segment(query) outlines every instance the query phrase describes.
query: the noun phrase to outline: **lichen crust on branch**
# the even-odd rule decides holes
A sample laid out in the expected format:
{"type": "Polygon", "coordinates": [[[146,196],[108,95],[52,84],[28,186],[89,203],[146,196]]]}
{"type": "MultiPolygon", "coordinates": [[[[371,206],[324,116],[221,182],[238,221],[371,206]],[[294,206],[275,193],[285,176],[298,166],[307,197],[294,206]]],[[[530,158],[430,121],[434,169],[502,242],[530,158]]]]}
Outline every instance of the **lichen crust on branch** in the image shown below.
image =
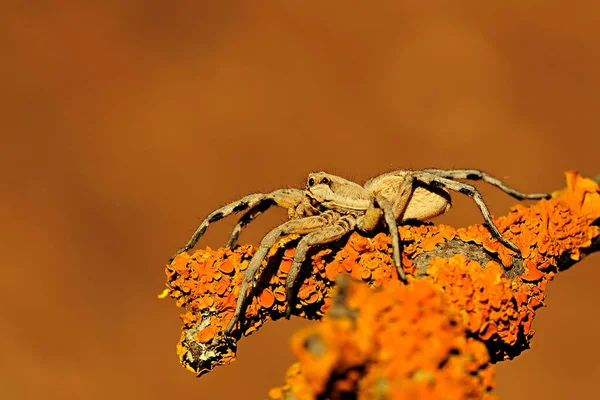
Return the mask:
{"type": "Polygon", "coordinates": [[[422,398],[441,399],[490,399],[494,381],[494,371],[485,345],[477,339],[466,336],[466,328],[457,312],[449,312],[448,296],[432,281],[420,280],[410,285],[391,285],[374,290],[356,281],[339,283],[334,292],[334,304],[323,320],[296,333],[292,340],[292,349],[299,361],[288,369],[285,385],[270,390],[271,399],[339,399],[348,398],[371,399],[418,399],[422,398]]]}
{"type": "MultiPolygon", "coordinates": [[[[520,257],[494,239],[485,225],[476,225],[459,229],[444,225],[405,225],[398,228],[402,244],[402,265],[411,286],[421,281],[439,288],[448,297],[449,312],[457,312],[466,332],[486,345],[492,362],[512,358],[528,347],[532,336],[531,324],[536,310],[544,304],[546,286],[556,273],[571,266],[583,256],[600,248],[598,220],[600,216],[600,196],[598,183],[569,171],[565,189],[553,193],[552,198],[540,201],[528,207],[520,205],[512,206],[509,215],[493,219],[502,233],[522,250],[520,257]]],[[[292,235],[281,239],[270,251],[259,281],[250,293],[244,315],[230,335],[224,335],[223,331],[233,316],[243,273],[256,249],[248,244],[234,249],[198,250],[192,254],[182,253],[166,268],[168,294],[186,311],[182,314],[183,330],[178,349],[180,360],[185,367],[200,375],[234,360],[237,342],[242,335],[249,335],[270,319],[275,320],[285,315],[286,305],[285,282],[299,237],[292,235]]],[[[391,240],[384,232],[365,237],[355,232],[348,237],[310,251],[291,303],[293,315],[311,319],[321,319],[331,306],[331,291],[339,274],[346,274],[372,288],[401,287],[392,258],[391,240]]]]}

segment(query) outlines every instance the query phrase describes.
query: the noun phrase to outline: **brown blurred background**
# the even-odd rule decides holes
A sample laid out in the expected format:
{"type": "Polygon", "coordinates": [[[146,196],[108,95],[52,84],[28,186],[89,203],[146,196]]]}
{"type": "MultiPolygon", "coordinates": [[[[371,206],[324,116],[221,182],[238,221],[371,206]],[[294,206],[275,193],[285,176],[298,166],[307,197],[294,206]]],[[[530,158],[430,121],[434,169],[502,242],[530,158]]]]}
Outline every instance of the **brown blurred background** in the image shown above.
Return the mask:
{"type": "MultiPolygon", "coordinates": [[[[314,2],[112,1],[79,3],[63,2],[3,2],[0,17],[0,335],[0,399],[264,399],[270,387],[283,383],[286,368],[293,360],[287,345],[291,333],[305,322],[298,320],[273,322],[240,343],[237,362],[198,379],[180,367],[174,350],[181,330],[174,302],[155,297],[164,287],[164,264],[208,212],[247,193],[303,184],[308,171],[325,170],[360,181],[390,169],[471,167],[487,170],[523,191],[551,191],[564,186],[563,171],[573,168],[590,177],[599,172],[598,149],[600,142],[600,7],[596,1],[462,1],[458,2],[340,1],[314,2]]],[[[600,255],[594,255],[559,276],[550,286],[549,307],[539,311],[533,348],[513,361],[498,365],[497,394],[503,399],[553,399],[589,397],[597,384],[600,357],[597,284],[600,277],[600,255]]],[[[455,195],[455,209],[436,221],[461,226],[481,221],[480,213],[470,201],[455,195]]],[[[240,241],[257,243],[262,234],[285,217],[284,211],[271,212],[252,225],[240,241]]],[[[480,186],[494,214],[504,214],[514,201],[491,187],[480,186]]],[[[224,245],[234,218],[212,226],[200,246],[224,245]]]]}

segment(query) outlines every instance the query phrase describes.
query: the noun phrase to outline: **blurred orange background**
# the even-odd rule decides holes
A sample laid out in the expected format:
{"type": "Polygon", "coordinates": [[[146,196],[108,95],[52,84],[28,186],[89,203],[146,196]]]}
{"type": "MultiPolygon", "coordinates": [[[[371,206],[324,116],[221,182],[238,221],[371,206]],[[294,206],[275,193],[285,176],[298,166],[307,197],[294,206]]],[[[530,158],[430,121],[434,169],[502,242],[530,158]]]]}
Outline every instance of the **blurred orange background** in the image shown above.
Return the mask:
{"type": "MultiPolygon", "coordinates": [[[[482,168],[522,191],[537,192],[563,188],[563,171],[575,168],[588,177],[599,173],[600,117],[600,3],[593,1],[553,1],[357,2],[131,1],[93,2],[4,2],[0,16],[0,214],[1,228],[0,352],[0,398],[5,399],[265,399],[269,388],[283,383],[286,368],[294,361],[287,347],[291,332],[307,323],[299,320],[273,322],[239,344],[238,361],[198,379],[179,365],[174,349],[180,334],[179,311],[171,300],[156,299],[164,284],[164,265],[209,211],[246,194],[289,186],[302,187],[307,172],[324,170],[360,181],[391,169],[424,168],[482,168]]],[[[550,285],[548,307],[539,311],[533,348],[513,361],[498,364],[496,395],[503,399],[584,398],[596,391],[600,357],[597,284],[600,280],[600,255],[593,255],[561,275],[550,285]]],[[[455,195],[455,209],[435,221],[462,227],[482,220],[473,202],[455,195]]],[[[258,219],[240,240],[253,243],[286,216],[281,209],[258,219]]],[[[235,218],[213,225],[199,246],[219,247],[225,243],[235,218]]],[[[494,189],[479,185],[494,214],[505,214],[514,200],[494,189]]]]}

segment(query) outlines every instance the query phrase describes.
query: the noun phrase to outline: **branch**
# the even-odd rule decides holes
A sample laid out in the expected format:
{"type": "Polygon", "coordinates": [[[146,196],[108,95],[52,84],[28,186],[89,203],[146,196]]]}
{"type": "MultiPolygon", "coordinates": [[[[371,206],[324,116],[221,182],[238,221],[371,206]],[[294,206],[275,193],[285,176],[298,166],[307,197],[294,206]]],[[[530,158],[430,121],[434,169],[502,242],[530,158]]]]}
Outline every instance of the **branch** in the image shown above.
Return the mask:
{"type": "MultiPolygon", "coordinates": [[[[345,274],[367,285],[350,285],[347,303],[357,305],[345,307],[352,312],[342,317],[331,315],[313,329],[328,349],[335,348],[330,370],[305,362],[313,351],[294,347],[303,367],[292,367],[286,386],[273,391],[273,397],[305,388],[300,382],[312,382],[316,377],[327,384],[310,384],[316,394],[343,384],[344,380],[335,378],[353,371],[361,378],[361,387],[371,387],[367,378],[378,368],[388,368],[378,360],[362,357],[345,364],[340,357],[355,345],[361,352],[367,347],[374,354],[392,354],[392,362],[412,366],[410,370],[396,370],[384,380],[389,389],[395,383],[406,389],[409,382],[447,382],[446,387],[472,387],[461,380],[465,373],[477,381],[475,391],[486,394],[492,386],[486,364],[512,358],[528,348],[533,332],[531,326],[536,310],[544,304],[546,285],[558,272],[570,267],[587,254],[600,249],[600,189],[597,182],[569,171],[566,188],[529,207],[517,204],[507,216],[494,219],[502,234],[522,249],[519,257],[493,238],[485,226],[479,225],[458,229],[443,225],[400,226],[399,231],[403,245],[402,264],[410,283],[406,286],[400,285],[391,257],[390,237],[382,232],[367,237],[355,232],[343,240],[311,250],[293,304],[293,314],[307,319],[321,319],[332,306],[332,289],[339,274],[345,274]],[[363,319],[372,331],[357,329],[363,319]],[[487,349],[489,359],[480,355],[481,344],[487,349]],[[474,364],[464,364],[466,359],[479,360],[474,364]],[[381,290],[364,292],[366,286],[381,290]],[[435,343],[444,343],[443,349],[435,347],[435,343]],[[327,336],[327,332],[339,332],[333,336],[327,336]],[[460,370],[460,377],[450,374],[460,370]],[[345,374],[339,375],[339,367],[345,374]]],[[[183,252],[166,268],[168,293],[186,312],[182,315],[183,331],[177,351],[183,365],[198,375],[234,361],[238,339],[254,332],[268,319],[276,320],[284,316],[287,302],[284,286],[298,238],[293,235],[283,239],[271,249],[262,277],[248,298],[245,315],[229,337],[222,333],[232,317],[244,270],[255,251],[253,245],[241,246],[234,249],[200,250],[191,255],[183,252]]],[[[294,340],[306,340],[310,336],[299,332],[294,340]]]]}
{"type": "Polygon", "coordinates": [[[490,392],[493,387],[494,372],[486,346],[475,338],[467,336],[467,331],[460,314],[447,312],[453,307],[446,295],[430,281],[420,280],[408,285],[389,285],[376,291],[345,276],[338,279],[333,304],[326,319],[295,333],[291,346],[299,361],[287,370],[287,385],[270,390],[270,397],[274,399],[314,399],[318,398],[339,399],[349,398],[376,399],[457,399],[461,398],[492,399],[490,392]]]}

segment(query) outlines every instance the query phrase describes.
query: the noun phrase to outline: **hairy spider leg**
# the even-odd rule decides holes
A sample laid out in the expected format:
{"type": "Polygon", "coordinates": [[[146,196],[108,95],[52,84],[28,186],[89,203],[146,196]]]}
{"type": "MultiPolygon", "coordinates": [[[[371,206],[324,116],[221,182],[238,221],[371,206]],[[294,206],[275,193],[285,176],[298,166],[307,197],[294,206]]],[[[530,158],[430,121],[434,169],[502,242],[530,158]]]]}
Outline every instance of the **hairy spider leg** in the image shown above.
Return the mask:
{"type": "Polygon", "coordinates": [[[346,215],[338,219],[333,226],[328,226],[307,235],[302,238],[296,247],[291,267],[286,279],[286,285],[285,283],[287,304],[286,311],[286,318],[290,317],[292,310],[291,304],[292,300],[293,289],[296,283],[298,275],[302,265],[306,258],[307,251],[311,246],[328,243],[339,239],[356,227],[356,218],[351,215],[346,215]]]}
{"type": "MultiPolygon", "coordinates": [[[[402,268],[401,261],[401,253],[399,236],[397,223],[394,215],[394,211],[391,204],[385,197],[378,195],[375,200],[383,212],[384,219],[388,228],[392,242],[393,256],[393,260],[396,267],[399,279],[406,284],[407,282],[406,276],[402,268]]],[[[410,195],[410,191],[409,194],[404,201],[403,208],[405,209],[410,195]]]]}
{"type": "Polygon", "coordinates": [[[276,203],[269,201],[265,200],[249,210],[240,218],[238,222],[233,229],[228,241],[225,247],[229,248],[233,248],[236,244],[242,229],[253,221],[256,217],[264,212],[276,203]]]}
{"type": "MultiPolygon", "coordinates": [[[[233,229],[228,241],[225,247],[229,248],[233,248],[236,244],[242,229],[250,223],[257,217],[276,203],[266,200],[261,202],[246,212],[240,219],[233,229]]],[[[288,219],[296,219],[317,214],[317,211],[307,203],[303,202],[297,206],[288,208],[288,219]]],[[[304,200],[306,200],[305,196],[304,200]]]]}
{"type": "Polygon", "coordinates": [[[391,204],[393,212],[394,219],[397,221],[402,219],[414,190],[414,176],[410,173],[406,173],[402,182],[397,190],[398,192],[394,197],[393,203],[391,204]]]}
{"type": "Polygon", "coordinates": [[[243,211],[253,207],[260,203],[265,201],[286,208],[294,207],[301,203],[304,197],[304,191],[297,189],[280,189],[267,194],[251,194],[246,196],[239,200],[226,205],[210,213],[206,218],[199,226],[191,237],[188,242],[183,248],[179,250],[171,257],[170,262],[180,254],[191,249],[195,246],[210,224],[217,221],[221,220],[229,215],[243,211]]]}
{"type": "Polygon", "coordinates": [[[255,276],[262,264],[269,251],[280,237],[284,235],[295,234],[306,234],[311,233],[332,224],[340,215],[332,211],[327,211],[321,214],[294,220],[290,220],[271,230],[262,240],[260,245],[244,273],[233,317],[224,331],[225,334],[229,334],[239,319],[246,300],[248,296],[248,285],[256,280],[255,276]]]}
{"type": "Polygon", "coordinates": [[[521,254],[520,249],[502,235],[494,223],[483,199],[480,193],[474,186],[435,175],[431,173],[420,171],[413,171],[412,173],[416,180],[432,186],[452,190],[463,194],[473,199],[479,208],[487,225],[492,235],[504,245],[518,254],[521,254]]]}
{"type": "Polygon", "coordinates": [[[519,200],[552,198],[550,194],[542,193],[526,194],[519,191],[508,186],[498,179],[480,170],[468,169],[447,170],[439,169],[424,169],[423,172],[431,173],[444,178],[453,180],[457,179],[462,180],[482,180],[500,189],[511,196],[519,200]]]}

